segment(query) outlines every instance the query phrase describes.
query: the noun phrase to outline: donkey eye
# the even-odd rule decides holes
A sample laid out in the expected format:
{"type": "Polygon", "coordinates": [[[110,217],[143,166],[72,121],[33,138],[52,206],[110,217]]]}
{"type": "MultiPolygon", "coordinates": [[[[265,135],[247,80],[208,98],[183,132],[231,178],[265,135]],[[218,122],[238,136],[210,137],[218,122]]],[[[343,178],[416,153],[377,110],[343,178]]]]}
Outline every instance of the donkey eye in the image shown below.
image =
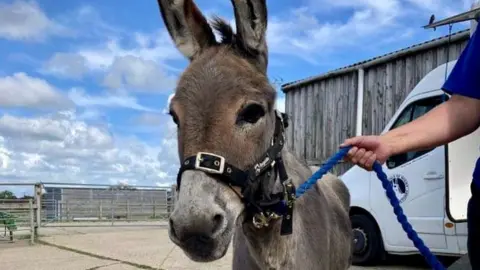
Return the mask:
{"type": "Polygon", "coordinates": [[[261,105],[257,104],[251,104],[246,107],[238,114],[237,121],[236,120],[237,125],[241,125],[246,123],[255,124],[259,119],[265,115],[265,111],[261,105]]]}

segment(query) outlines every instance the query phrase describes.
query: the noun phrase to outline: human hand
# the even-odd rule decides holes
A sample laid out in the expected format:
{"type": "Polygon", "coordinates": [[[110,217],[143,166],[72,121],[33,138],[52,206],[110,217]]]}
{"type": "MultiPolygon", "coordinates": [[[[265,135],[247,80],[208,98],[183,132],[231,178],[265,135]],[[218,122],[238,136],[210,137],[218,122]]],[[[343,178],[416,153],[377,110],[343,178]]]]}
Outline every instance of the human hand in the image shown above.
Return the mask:
{"type": "Polygon", "coordinates": [[[347,154],[344,159],[345,160],[353,163],[369,171],[373,170],[373,165],[376,160],[381,164],[382,164],[392,155],[392,151],[387,143],[383,142],[380,136],[375,136],[361,136],[350,138],[344,141],[341,145],[341,147],[352,146],[352,147],[347,154]]]}

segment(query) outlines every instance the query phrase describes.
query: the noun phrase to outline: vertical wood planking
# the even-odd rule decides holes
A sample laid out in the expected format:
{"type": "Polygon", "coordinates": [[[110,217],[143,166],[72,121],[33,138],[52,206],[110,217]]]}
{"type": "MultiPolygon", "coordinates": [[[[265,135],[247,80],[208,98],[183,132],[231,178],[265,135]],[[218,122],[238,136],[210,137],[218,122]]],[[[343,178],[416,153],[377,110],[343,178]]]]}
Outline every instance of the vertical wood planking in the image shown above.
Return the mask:
{"type": "Polygon", "coordinates": [[[307,88],[308,90],[308,86],[303,86],[302,89],[300,97],[301,99],[300,109],[301,119],[299,132],[298,136],[300,137],[299,152],[299,157],[303,158],[304,160],[306,157],[306,147],[305,149],[306,143],[306,132],[307,112],[306,103],[308,95],[307,88]]]}
{"type": "Polygon", "coordinates": [[[386,90],[385,92],[386,84],[386,64],[381,64],[377,69],[377,85],[376,89],[378,90],[376,91],[377,97],[377,114],[375,115],[376,119],[376,123],[375,127],[374,134],[380,134],[381,130],[383,129],[383,125],[385,117],[385,102],[386,90]]]}
{"type": "Polygon", "coordinates": [[[385,79],[385,89],[384,87],[385,94],[384,92],[385,98],[384,97],[385,103],[385,105],[384,116],[381,123],[380,122],[381,128],[379,132],[379,133],[384,129],[385,123],[389,121],[393,115],[394,113],[395,96],[394,87],[395,74],[394,70],[396,67],[396,63],[394,62],[390,62],[386,64],[385,79]]]}
{"type": "Polygon", "coordinates": [[[408,93],[414,88],[415,84],[415,68],[414,57],[410,56],[409,55],[406,59],[406,73],[405,77],[406,83],[405,92],[408,93]]]}
{"type": "Polygon", "coordinates": [[[328,153],[331,153],[333,148],[335,132],[335,127],[334,123],[335,119],[335,105],[336,107],[335,98],[335,78],[331,78],[330,80],[329,78],[329,91],[327,91],[327,99],[328,111],[327,115],[328,119],[327,131],[326,134],[328,137],[328,142],[326,146],[326,150],[324,154],[324,160],[328,155],[328,153]]]}
{"type": "Polygon", "coordinates": [[[458,57],[457,54],[457,49],[455,45],[453,44],[448,47],[449,53],[449,61],[450,61],[457,58],[458,57]]]}
{"type": "Polygon", "coordinates": [[[314,127],[315,131],[315,150],[314,159],[318,161],[320,154],[322,141],[321,134],[321,123],[322,113],[320,105],[322,104],[320,88],[321,82],[316,82],[314,85],[314,118],[315,123],[314,127]]]}
{"type": "Polygon", "coordinates": [[[434,66],[434,52],[433,50],[429,50],[424,54],[425,56],[425,66],[424,75],[425,75],[429,72],[433,70],[434,66]]]}
{"type": "Polygon", "coordinates": [[[406,73],[406,62],[404,58],[396,60],[395,71],[395,77],[394,82],[395,86],[394,93],[394,104],[393,108],[394,112],[396,111],[403,101],[406,90],[406,79],[405,81],[406,73]]]}
{"type": "Polygon", "coordinates": [[[436,49],[437,62],[437,65],[441,65],[446,63],[446,50],[445,46],[443,46],[436,49]]]}
{"type": "Polygon", "coordinates": [[[301,115],[300,111],[301,109],[301,104],[300,93],[303,89],[299,89],[294,92],[294,96],[295,108],[294,107],[295,113],[295,128],[293,138],[294,136],[294,148],[293,152],[298,158],[301,156],[300,153],[301,150],[300,145],[301,136],[300,135],[302,132],[300,123],[301,115]]]}
{"type": "Polygon", "coordinates": [[[286,143],[285,145],[287,149],[291,151],[292,149],[292,140],[293,136],[292,129],[292,123],[291,119],[292,113],[292,108],[291,103],[292,101],[291,94],[287,92],[285,95],[285,113],[290,120],[289,123],[289,127],[287,127],[286,134],[286,143]]]}
{"type": "Polygon", "coordinates": [[[371,89],[368,78],[369,78],[369,69],[365,69],[367,70],[364,70],[364,87],[363,108],[362,122],[363,128],[362,127],[363,132],[363,135],[367,135],[370,134],[370,130],[371,128],[369,118],[370,112],[372,108],[371,103],[372,105],[371,96],[371,89]]]}
{"type": "Polygon", "coordinates": [[[350,118],[349,131],[348,137],[352,137],[355,135],[356,131],[357,112],[356,107],[358,100],[358,72],[353,72],[350,84],[349,99],[350,118]]]}
{"type": "Polygon", "coordinates": [[[306,102],[306,130],[305,134],[306,138],[306,143],[305,147],[306,157],[307,160],[313,160],[314,154],[315,145],[314,134],[314,129],[315,123],[313,115],[314,111],[313,92],[313,88],[314,84],[311,84],[307,86],[306,91],[307,89],[306,95],[307,93],[306,102]]]}
{"type": "Polygon", "coordinates": [[[334,126],[334,130],[332,135],[333,139],[332,148],[330,154],[331,156],[336,151],[340,142],[340,138],[342,137],[343,131],[343,123],[344,119],[343,106],[343,88],[342,90],[343,80],[347,77],[343,76],[338,76],[335,80],[336,88],[335,95],[334,100],[335,98],[334,108],[335,116],[333,126],[334,126]]]}
{"type": "Polygon", "coordinates": [[[319,109],[321,110],[320,115],[321,115],[320,119],[321,125],[320,134],[321,144],[319,144],[320,148],[320,150],[318,156],[319,162],[323,161],[324,157],[324,152],[326,148],[326,144],[327,142],[326,138],[328,137],[326,134],[326,108],[325,106],[327,102],[326,94],[327,92],[327,85],[326,81],[322,81],[320,85],[320,100],[319,109]]]}

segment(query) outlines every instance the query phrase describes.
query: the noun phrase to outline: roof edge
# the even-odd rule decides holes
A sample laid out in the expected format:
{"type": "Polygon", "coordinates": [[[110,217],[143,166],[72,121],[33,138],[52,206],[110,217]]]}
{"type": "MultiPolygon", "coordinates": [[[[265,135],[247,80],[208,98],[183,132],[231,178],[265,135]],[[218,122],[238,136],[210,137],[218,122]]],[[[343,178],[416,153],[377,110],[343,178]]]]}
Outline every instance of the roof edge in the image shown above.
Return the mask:
{"type": "Polygon", "coordinates": [[[419,51],[428,49],[447,43],[449,40],[449,36],[451,36],[451,42],[455,42],[464,39],[468,39],[470,36],[470,29],[465,29],[456,32],[450,35],[443,36],[420,43],[395,51],[379,56],[363,61],[362,61],[346,66],[318,75],[283,84],[280,89],[285,93],[286,93],[295,88],[308,83],[335,76],[355,71],[361,68],[366,68],[383,63],[396,58],[414,53],[419,51]]]}

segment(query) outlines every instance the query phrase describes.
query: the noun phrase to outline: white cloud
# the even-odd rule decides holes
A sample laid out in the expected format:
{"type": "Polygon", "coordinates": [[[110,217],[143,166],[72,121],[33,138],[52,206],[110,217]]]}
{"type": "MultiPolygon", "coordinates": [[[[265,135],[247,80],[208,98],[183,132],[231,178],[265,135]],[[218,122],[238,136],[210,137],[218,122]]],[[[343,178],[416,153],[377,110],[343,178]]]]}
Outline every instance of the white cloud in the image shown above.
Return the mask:
{"type": "Polygon", "coordinates": [[[65,113],[56,118],[39,117],[34,119],[17,117],[6,114],[0,117],[0,133],[5,136],[14,137],[17,139],[37,140],[41,141],[43,140],[51,142],[61,142],[62,144],[71,148],[82,148],[89,146],[100,148],[109,148],[112,144],[112,138],[102,130],[96,127],[89,127],[86,123],[77,121],[72,123],[74,119],[72,113],[65,113]]]}
{"type": "Polygon", "coordinates": [[[290,15],[292,19],[288,20],[281,18],[273,17],[268,27],[267,38],[272,53],[277,54],[292,54],[307,61],[315,63],[316,61],[312,55],[319,56],[325,56],[334,49],[339,47],[353,45],[358,46],[361,42],[359,41],[370,39],[372,35],[390,31],[388,27],[392,26],[395,18],[397,14],[392,11],[385,11],[382,9],[363,9],[355,11],[353,15],[345,22],[321,22],[309,8],[305,7],[293,10],[290,15]]]}
{"type": "Polygon", "coordinates": [[[292,55],[311,63],[317,64],[324,61],[334,53],[348,49],[366,50],[364,48],[383,46],[388,42],[394,44],[403,38],[409,38],[415,33],[423,31],[419,26],[426,24],[433,11],[439,18],[463,11],[463,7],[454,1],[386,0],[379,1],[375,0],[361,0],[357,1],[339,0],[335,1],[321,0],[310,0],[307,6],[303,6],[289,11],[282,15],[276,14],[271,16],[267,33],[267,38],[271,55],[292,55]],[[350,15],[341,20],[323,20],[324,15],[334,12],[342,12],[350,15]],[[412,20],[420,22],[417,28],[411,26],[412,20]]]}
{"type": "Polygon", "coordinates": [[[435,13],[439,20],[441,15],[441,17],[452,16],[460,12],[466,11],[470,9],[471,3],[473,3],[473,0],[452,1],[448,0],[405,0],[409,3],[422,10],[430,12],[435,13]]]}
{"type": "Polygon", "coordinates": [[[66,34],[66,29],[54,21],[50,20],[44,13],[36,2],[32,1],[24,1],[16,0],[11,3],[0,3],[0,37],[11,40],[38,41],[42,41],[49,35],[66,34]]]}
{"type": "Polygon", "coordinates": [[[50,74],[58,76],[63,76],[69,78],[77,79],[81,79],[88,70],[86,64],[85,58],[77,54],[69,53],[64,53],[60,52],[54,54],[44,65],[41,71],[43,73],[50,74]]]}
{"type": "Polygon", "coordinates": [[[4,137],[0,136],[0,169],[7,169],[5,168],[9,167],[10,161],[10,155],[11,155],[10,151],[7,150],[5,146],[5,141],[4,137]]]}
{"type": "MultiPolygon", "coordinates": [[[[138,32],[131,34],[125,38],[129,39],[132,35],[134,45],[129,47],[125,47],[120,44],[121,38],[119,37],[109,39],[106,43],[99,46],[79,50],[78,54],[82,55],[87,60],[87,65],[90,69],[99,70],[106,70],[113,64],[116,58],[131,55],[147,60],[151,60],[160,64],[164,63],[168,60],[181,60],[185,58],[178,52],[165,29],[164,29],[157,32],[147,34],[138,32]]],[[[170,70],[178,71],[179,70],[164,64],[163,67],[170,70]]]]}
{"type": "Polygon", "coordinates": [[[68,95],[71,100],[78,106],[85,107],[120,107],[127,108],[135,110],[152,112],[156,112],[157,110],[140,105],[137,101],[136,98],[120,92],[113,94],[109,93],[95,96],[87,94],[83,89],[79,88],[74,88],[70,90],[68,95]]]}
{"type": "MultiPolygon", "coordinates": [[[[176,145],[170,143],[171,137],[164,137],[159,147],[153,147],[142,142],[135,138],[128,138],[114,137],[108,130],[79,121],[74,112],[65,112],[41,117],[27,118],[5,115],[0,119],[0,159],[2,166],[0,166],[0,179],[8,179],[13,176],[18,179],[47,182],[51,181],[85,183],[116,183],[124,181],[146,185],[152,185],[158,182],[172,182],[178,164],[175,154],[176,145]]],[[[173,132],[165,132],[174,136],[173,132]]]]}
{"type": "Polygon", "coordinates": [[[103,84],[108,87],[114,89],[123,88],[141,92],[164,92],[171,91],[174,87],[176,82],[174,77],[168,74],[157,65],[154,61],[143,59],[137,56],[128,55],[126,56],[116,57],[104,79],[103,84]]]}
{"type": "Polygon", "coordinates": [[[149,34],[137,33],[126,35],[124,38],[135,45],[128,47],[121,46],[121,35],[109,38],[108,42],[92,47],[82,47],[73,52],[56,53],[45,63],[41,73],[80,80],[85,74],[95,74],[95,79],[102,77],[100,84],[111,89],[119,89],[137,92],[158,93],[162,94],[170,91],[174,88],[177,76],[182,71],[166,63],[171,60],[177,60],[186,61],[175,48],[165,30],[149,34]]]}
{"type": "Polygon", "coordinates": [[[40,108],[66,108],[70,107],[74,104],[57,89],[44,80],[42,79],[31,77],[21,71],[12,75],[0,78],[0,102],[0,106],[5,107],[17,107],[40,108]]]}

